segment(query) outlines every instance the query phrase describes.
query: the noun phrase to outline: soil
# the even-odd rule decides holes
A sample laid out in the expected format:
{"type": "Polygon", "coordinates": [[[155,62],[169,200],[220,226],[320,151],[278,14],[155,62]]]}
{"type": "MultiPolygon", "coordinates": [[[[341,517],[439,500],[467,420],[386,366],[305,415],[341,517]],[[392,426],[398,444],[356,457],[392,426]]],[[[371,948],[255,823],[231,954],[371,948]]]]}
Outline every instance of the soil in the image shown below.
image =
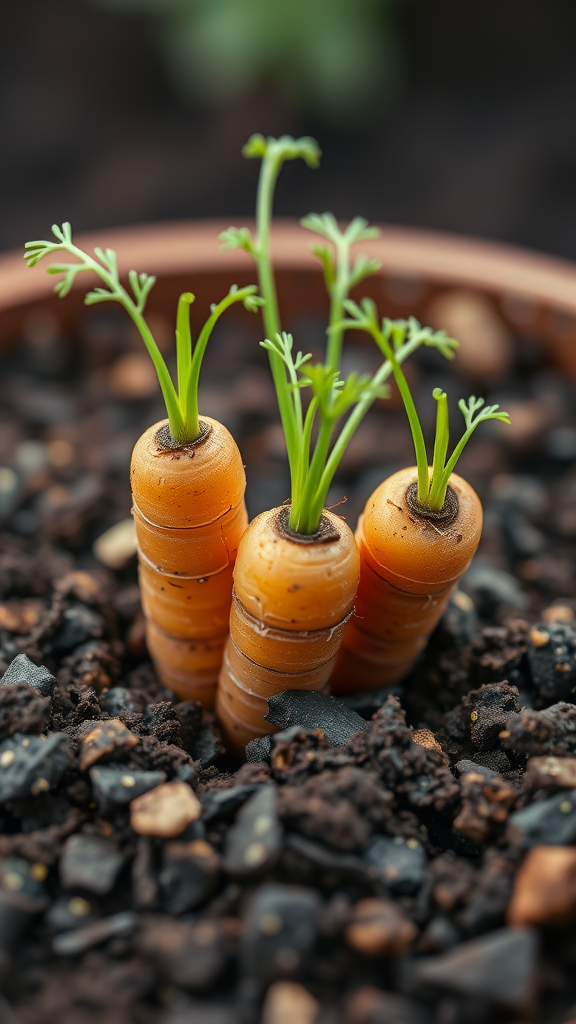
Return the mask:
{"type": "MultiPolygon", "coordinates": [[[[554,371],[538,338],[513,339],[513,357],[493,399],[513,412],[513,427],[491,424],[473,440],[458,469],[480,492],[487,516],[481,549],[417,667],[393,692],[356,693],[344,702],[277,700],[268,715],[284,730],[251,751],[243,766],[224,753],[213,717],[191,701],[178,704],[159,684],[146,655],[134,555],[114,572],[97,561],[91,547],[107,528],[129,515],[128,458],[137,436],[163,413],[141,346],[120,314],[98,310],[87,313],[72,339],[51,319],[30,321],[18,347],[1,358],[0,397],[0,685],[0,1020],[13,1024],[274,1024],[289,1020],[322,1024],[490,1024],[502,1021],[565,1024],[575,1017],[576,837],[576,513],[576,385],[554,371]]],[[[222,326],[206,358],[200,409],[222,419],[238,438],[247,465],[249,514],[281,504],[289,495],[284,456],[265,357],[246,328],[222,326]]],[[[412,461],[408,431],[396,396],[374,408],[351,448],[330,499],[353,525],[369,493],[387,474],[412,461]]],[[[428,429],[433,417],[432,386],[444,386],[455,399],[474,387],[427,352],[411,366],[412,383],[428,429]]],[[[303,323],[299,344],[317,344],[317,326],[303,323]]],[[[367,365],[371,350],[352,347],[349,362],[367,365]]]]}

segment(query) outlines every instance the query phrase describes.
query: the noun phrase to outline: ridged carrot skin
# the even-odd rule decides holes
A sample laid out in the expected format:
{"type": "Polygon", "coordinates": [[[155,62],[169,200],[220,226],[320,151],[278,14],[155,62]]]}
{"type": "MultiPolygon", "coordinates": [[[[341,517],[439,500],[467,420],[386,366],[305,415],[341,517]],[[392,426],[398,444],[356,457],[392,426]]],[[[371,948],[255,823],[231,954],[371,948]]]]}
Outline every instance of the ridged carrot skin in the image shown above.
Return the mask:
{"type": "Polygon", "coordinates": [[[240,539],[248,523],[244,500],[245,474],[237,444],[223,425],[209,417],[202,417],[199,440],[180,447],[171,442],[167,420],[153,425],[139,439],[132,454],[131,473],[134,517],[138,541],[140,584],[149,650],[161,682],[183,699],[199,699],[205,707],[213,707],[216,686],[227,636],[232,592],[232,571],[240,539]]]}
{"type": "Polygon", "coordinates": [[[451,475],[449,485],[458,500],[457,515],[451,523],[419,515],[407,503],[407,490],[417,479],[417,469],[412,467],[393,474],[378,487],[368,500],[355,535],[360,556],[361,572],[354,613],[347,626],[331,683],[332,692],[340,693],[394,684],[409,670],[440,618],[452,591],[470,563],[479,543],[482,526],[482,508],[477,495],[467,482],[455,474],[451,475]]]}
{"type": "Polygon", "coordinates": [[[321,525],[327,532],[324,540],[316,540],[286,531],[281,524],[288,509],[284,507],[263,513],[252,522],[242,537],[234,571],[234,595],[230,619],[230,633],[220,677],[216,706],[229,750],[243,758],[246,743],[275,729],[263,719],[267,711],[266,698],[287,689],[322,690],[326,687],[354,600],[359,578],[359,557],[352,532],[342,520],[330,512],[324,512],[321,525]]]}

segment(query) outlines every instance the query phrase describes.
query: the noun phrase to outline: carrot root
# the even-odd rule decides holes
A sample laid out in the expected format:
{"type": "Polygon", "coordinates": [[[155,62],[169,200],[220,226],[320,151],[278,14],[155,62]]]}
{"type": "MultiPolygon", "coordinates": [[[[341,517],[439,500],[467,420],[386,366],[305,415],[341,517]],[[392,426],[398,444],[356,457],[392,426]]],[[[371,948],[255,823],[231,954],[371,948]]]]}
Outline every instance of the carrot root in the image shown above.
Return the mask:
{"type": "Polygon", "coordinates": [[[248,522],[243,499],[245,480],[240,454],[229,432],[217,421],[205,418],[208,428],[200,444],[171,449],[164,446],[159,438],[161,423],[149,428],[136,445],[132,461],[133,510],[139,549],[139,575],[148,647],[160,680],[182,699],[198,699],[207,707],[213,707],[216,685],[228,632],[228,623],[232,594],[232,570],[239,542],[248,522]]]}
{"type": "Polygon", "coordinates": [[[416,470],[411,468],[395,474],[383,483],[368,500],[356,533],[361,565],[360,578],[354,613],[347,628],[331,682],[331,689],[334,694],[393,685],[410,669],[442,615],[453,589],[468,566],[479,543],[482,524],[481,505],[473,489],[461,478],[453,473],[450,483],[458,499],[458,513],[453,523],[441,528],[410,510],[405,499],[407,489],[416,477],[416,470]]]}

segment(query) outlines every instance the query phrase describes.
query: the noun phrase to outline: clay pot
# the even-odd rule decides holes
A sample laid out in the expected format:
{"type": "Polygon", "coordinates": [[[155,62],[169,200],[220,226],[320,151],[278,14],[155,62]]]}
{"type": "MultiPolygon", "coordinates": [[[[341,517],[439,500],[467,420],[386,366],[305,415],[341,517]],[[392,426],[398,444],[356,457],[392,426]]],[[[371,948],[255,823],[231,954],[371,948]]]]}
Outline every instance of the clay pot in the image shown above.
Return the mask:
{"type": "MultiPolygon", "coordinates": [[[[491,375],[501,367],[503,337],[508,329],[539,336],[550,346],[554,362],[566,373],[576,378],[576,266],[559,259],[500,244],[404,228],[383,227],[381,238],[361,244],[362,251],[380,260],[381,272],[361,285],[361,294],[371,294],[388,317],[414,315],[422,321],[451,329],[451,320],[474,340],[483,324],[497,333],[492,338],[496,362],[491,364],[482,345],[483,361],[471,359],[472,375],[491,375]]],[[[196,295],[199,315],[234,282],[241,285],[256,279],[252,260],[242,251],[222,252],[216,235],[230,223],[208,221],[159,224],[104,230],[76,237],[77,245],[90,250],[96,245],[112,247],[117,251],[122,274],[133,268],[157,275],[158,281],[149,301],[149,312],[168,315],[172,321],[180,291],[192,289],[196,295]]],[[[33,269],[26,268],[21,251],[0,256],[0,343],[6,345],[17,338],[29,314],[50,312],[65,326],[73,323],[80,311],[90,275],[80,275],[72,293],[64,303],[52,294],[54,280],[46,275],[46,260],[33,269]]],[[[292,221],[279,221],[273,233],[273,251],[278,274],[280,301],[288,327],[294,311],[301,314],[328,309],[319,265],[310,252],[312,236],[292,221]]]]}

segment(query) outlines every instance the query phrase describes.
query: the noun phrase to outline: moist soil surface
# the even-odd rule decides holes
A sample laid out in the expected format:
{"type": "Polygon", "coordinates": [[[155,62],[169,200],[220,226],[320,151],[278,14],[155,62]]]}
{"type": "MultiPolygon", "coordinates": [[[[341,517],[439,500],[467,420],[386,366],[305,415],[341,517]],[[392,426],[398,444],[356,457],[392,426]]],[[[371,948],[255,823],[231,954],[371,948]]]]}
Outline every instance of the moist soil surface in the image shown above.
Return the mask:
{"type": "MultiPolygon", "coordinates": [[[[566,1024],[576,1016],[576,626],[576,388],[550,364],[538,338],[510,339],[509,358],[491,399],[510,411],[514,425],[482,428],[458,467],[484,501],[486,519],[482,547],[417,667],[394,691],[355,694],[345,700],[278,698],[269,715],[283,731],[251,749],[243,766],[225,754],[214,718],[192,700],[180,704],[159,684],[146,653],[134,551],[120,539],[101,563],[91,545],[111,526],[129,516],[128,460],[136,438],[163,414],[147,358],[120,314],[92,310],[68,338],[53,318],[30,319],[17,347],[3,356],[0,383],[0,894],[0,1019],[7,1024],[282,1024],[485,1024],[502,1021],[566,1024]]],[[[206,359],[200,408],[232,428],[247,463],[249,514],[281,504],[288,496],[285,458],[265,356],[241,322],[220,330],[206,359]]],[[[350,448],[330,499],[353,526],[369,493],[386,475],[413,461],[404,415],[394,394],[372,411],[350,448]]],[[[413,362],[410,377],[428,429],[433,418],[432,386],[445,386],[453,398],[483,390],[481,380],[461,378],[429,352],[413,362]]],[[[350,348],[348,369],[375,359],[370,348],[350,348]]],[[[317,326],[302,324],[300,347],[318,343],[317,326]]],[[[169,323],[156,325],[171,345],[169,323]]]]}

